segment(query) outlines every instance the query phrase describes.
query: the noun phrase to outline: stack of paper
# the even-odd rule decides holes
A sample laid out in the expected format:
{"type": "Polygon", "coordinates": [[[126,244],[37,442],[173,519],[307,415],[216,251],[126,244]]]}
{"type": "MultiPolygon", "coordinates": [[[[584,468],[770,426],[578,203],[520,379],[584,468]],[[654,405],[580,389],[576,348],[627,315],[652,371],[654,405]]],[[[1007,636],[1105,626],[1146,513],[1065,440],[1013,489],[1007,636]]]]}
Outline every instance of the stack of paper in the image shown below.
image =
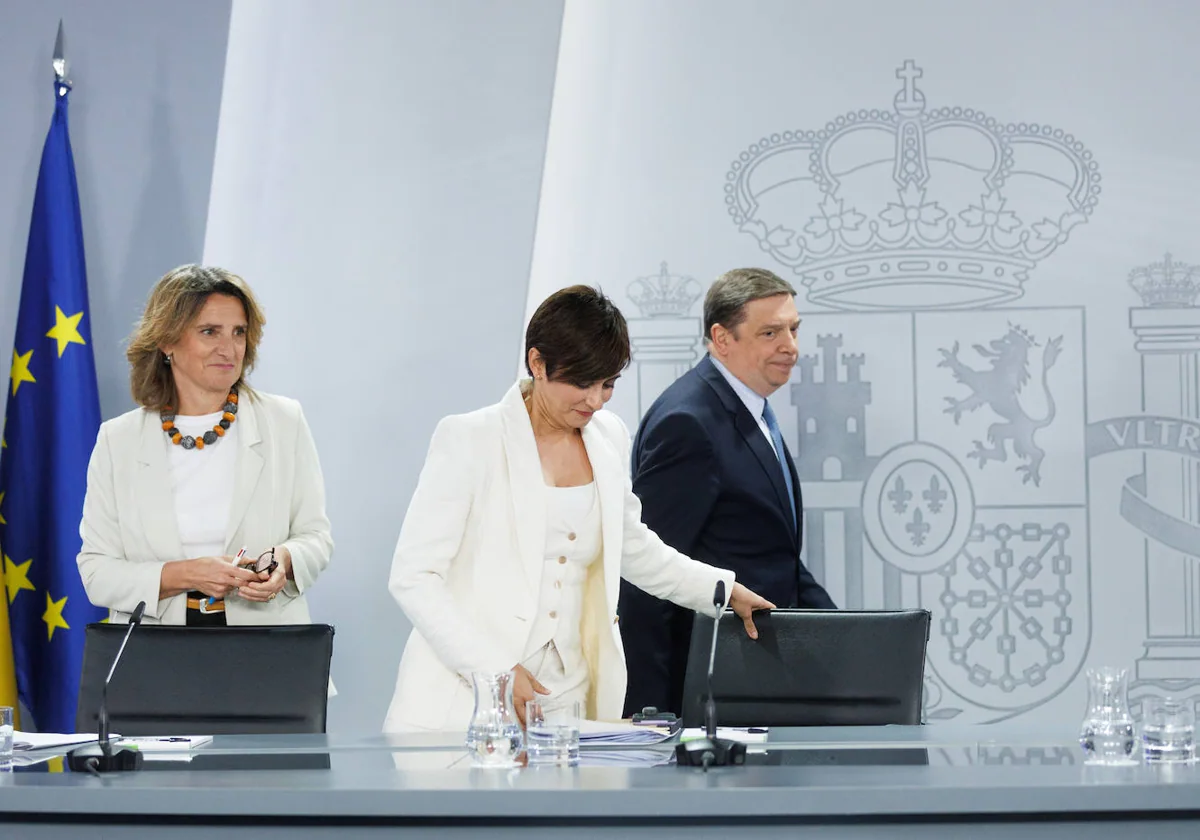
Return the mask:
{"type": "Polygon", "coordinates": [[[582,721],[580,729],[580,742],[581,748],[600,745],[650,745],[662,743],[671,738],[671,732],[666,728],[619,723],[592,721],[582,721]]]}
{"type": "MultiPolygon", "coordinates": [[[[717,738],[731,740],[749,744],[763,743],[767,741],[768,732],[766,728],[744,727],[725,727],[717,726],[717,738]]],[[[702,738],[706,736],[706,729],[698,728],[687,728],[682,731],[681,740],[685,742],[702,738]]]]}
{"type": "Polygon", "coordinates": [[[174,736],[170,737],[137,737],[125,739],[125,743],[135,745],[141,752],[175,752],[189,750],[212,742],[214,736],[174,736]]]}
{"type": "MultiPolygon", "coordinates": [[[[61,755],[78,746],[89,743],[95,743],[99,736],[95,733],[73,733],[69,734],[14,731],[13,757],[12,762],[13,766],[28,766],[44,762],[61,755]]],[[[111,740],[115,741],[120,740],[120,735],[112,735],[111,740]]]]}
{"type": "MultiPolygon", "coordinates": [[[[63,751],[67,748],[98,741],[98,733],[75,733],[71,734],[30,732],[14,731],[14,753],[47,750],[56,750],[63,751]]],[[[118,740],[120,735],[112,735],[111,740],[118,740]]]]}
{"type": "Polygon", "coordinates": [[[193,756],[191,750],[209,743],[213,740],[212,736],[173,736],[171,737],[138,737],[125,739],[124,744],[135,746],[140,752],[146,753],[145,761],[163,761],[190,762],[193,756]]]}

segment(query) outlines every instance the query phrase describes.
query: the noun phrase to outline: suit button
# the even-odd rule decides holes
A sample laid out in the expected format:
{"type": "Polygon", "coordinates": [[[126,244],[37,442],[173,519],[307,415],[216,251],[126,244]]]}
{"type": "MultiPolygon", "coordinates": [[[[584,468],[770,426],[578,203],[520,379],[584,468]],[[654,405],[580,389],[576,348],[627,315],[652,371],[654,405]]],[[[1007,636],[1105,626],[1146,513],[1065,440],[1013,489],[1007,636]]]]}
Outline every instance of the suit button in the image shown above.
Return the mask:
{"type": "Polygon", "coordinates": [[[559,564],[564,564],[567,562],[567,558],[565,556],[561,556],[557,559],[559,564]]]}
{"type": "Polygon", "coordinates": [[[560,579],[559,581],[555,581],[555,589],[561,589],[562,587],[562,582],[560,579]]]}
{"type": "Polygon", "coordinates": [[[553,610],[549,611],[549,616],[552,620],[553,619],[557,618],[557,611],[553,610]]]}
{"type": "Polygon", "coordinates": [[[576,533],[572,532],[568,534],[568,540],[573,541],[576,539],[576,533]]]}

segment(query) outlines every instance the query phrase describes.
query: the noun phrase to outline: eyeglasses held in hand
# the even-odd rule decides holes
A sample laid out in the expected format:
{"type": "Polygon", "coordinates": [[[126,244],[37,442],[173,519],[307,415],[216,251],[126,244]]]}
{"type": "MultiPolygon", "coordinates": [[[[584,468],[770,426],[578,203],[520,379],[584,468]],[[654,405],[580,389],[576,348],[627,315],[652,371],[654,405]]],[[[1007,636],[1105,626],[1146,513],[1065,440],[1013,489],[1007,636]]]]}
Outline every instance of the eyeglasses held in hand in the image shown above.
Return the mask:
{"type": "Polygon", "coordinates": [[[269,574],[273,573],[278,566],[275,556],[275,548],[273,547],[259,555],[257,559],[238,564],[240,568],[246,569],[255,573],[261,573],[265,572],[269,574]]]}

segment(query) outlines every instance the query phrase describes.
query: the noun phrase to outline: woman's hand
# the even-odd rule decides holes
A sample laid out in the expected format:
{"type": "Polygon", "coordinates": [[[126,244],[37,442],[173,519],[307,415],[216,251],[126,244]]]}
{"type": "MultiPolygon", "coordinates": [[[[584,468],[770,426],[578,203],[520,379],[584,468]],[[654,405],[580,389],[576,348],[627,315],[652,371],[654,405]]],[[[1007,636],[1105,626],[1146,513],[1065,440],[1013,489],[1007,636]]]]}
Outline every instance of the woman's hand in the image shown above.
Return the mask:
{"type": "Polygon", "coordinates": [[[739,583],[734,583],[728,606],[743,620],[747,635],[752,639],[757,640],[758,632],[753,621],[752,615],[755,610],[771,610],[776,608],[774,604],[758,595],[739,583]]]}
{"type": "Polygon", "coordinates": [[[238,595],[245,600],[262,603],[273,600],[286,584],[287,578],[284,566],[278,565],[273,572],[252,573],[253,580],[238,588],[238,595]]]}
{"type": "Polygon", "coordinates": [[[284,546],[276,546],[273,550],[272,556],[276,562],[276,569],[270,574],[264,572],[255,574],[255,580],[238,589],[238,595],[246,600],[263,603],[272,600],[284,587],[288,580],[293,579],[290,551],[284,546]]]}
{"type": "MultiPolygon", "coordinates": [[[[233,558],[229,556],[216,556],[197,558],[185,561],[181,564],[187,583],[181,590],[198,590],[213,598],[223,598],[232,591],[258,578],[253,572],[233,565],[233,558]]],[[[177,588],[163,586],[170,589],[177,588]]]]}
{"type": "Polygon", "coordinates": [[[519,664],[513,668],[514,677],[513,700],[517,716],[523,728],[525,727],[526,702],[535,698],[536,694],[547,695],[552,692],[546,688],[523,666],[519,664]]]}

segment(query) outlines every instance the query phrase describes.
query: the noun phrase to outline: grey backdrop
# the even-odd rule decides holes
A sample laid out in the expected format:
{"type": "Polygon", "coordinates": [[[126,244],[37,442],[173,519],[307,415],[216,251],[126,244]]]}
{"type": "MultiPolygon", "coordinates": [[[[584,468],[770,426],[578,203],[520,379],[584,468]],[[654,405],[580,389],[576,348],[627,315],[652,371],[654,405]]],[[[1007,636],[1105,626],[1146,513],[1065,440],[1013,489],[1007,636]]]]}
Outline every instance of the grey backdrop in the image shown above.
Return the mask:
{"type": "Polygon", "coordinates": [[[333,677],[340,693],[330,704],[330,728],[339,731],[379,731],[410,625],[385,589],[392,552],[435,423],[441,416],[495,402],[510,384],[520,339],[559,36],[561,3],[499,0],[329,3],[322,0],[239,0],[234,4],[204,260],[242,271],[264,301],[268,320],[255,385],[301,400],[320,451],[336,548],[331,566],[308,596],[314,620],[336,625],[333,677]]]}
{"type": "Polygon", "coordinates": [[[5,348],[2,378],[7,383],[9,348],[14,332],[38,162],[53,108],[51,59],[58,20],[64,19],[73,89],[70,104],[71,136],[78,178],[88,271],[92,330],[103,417],[108,418],[132,408],[122,346],[151,284],[171,266],[200,259],[205,226],[231,1],[141,0],[0,0],[0,305],[0,346],[5,348]]]}
{"type": "Polygon", "coordinates": [[[58,18],[65,18],[72,78],[71,129],[80,189],[103,417],[130,409],[122,345],[151,284],[171,266],[204,258],[242,272],[262,297],[269,321],[255,384],[302,400],[321,450],[337,547],[333,566],[312,593],[313,616],[338,627],[334,674],[341,693],[330,706],[331,730],[378,731],[409,626],[385,589],[391,551],[435,421],[444,414],[496,399],[510,381],[521,329],[562,9],[562,0],[443,2],[238,2],[231,27],[231,0],[201,3],[129,0],[28,3],[0,0],[0,101],[6,122],[0,141],[0,337],[13,335],[37,164],[52,108],[49,63],[58,18]],[[219,120],[223,146],[215,153],[219,120]]]}

